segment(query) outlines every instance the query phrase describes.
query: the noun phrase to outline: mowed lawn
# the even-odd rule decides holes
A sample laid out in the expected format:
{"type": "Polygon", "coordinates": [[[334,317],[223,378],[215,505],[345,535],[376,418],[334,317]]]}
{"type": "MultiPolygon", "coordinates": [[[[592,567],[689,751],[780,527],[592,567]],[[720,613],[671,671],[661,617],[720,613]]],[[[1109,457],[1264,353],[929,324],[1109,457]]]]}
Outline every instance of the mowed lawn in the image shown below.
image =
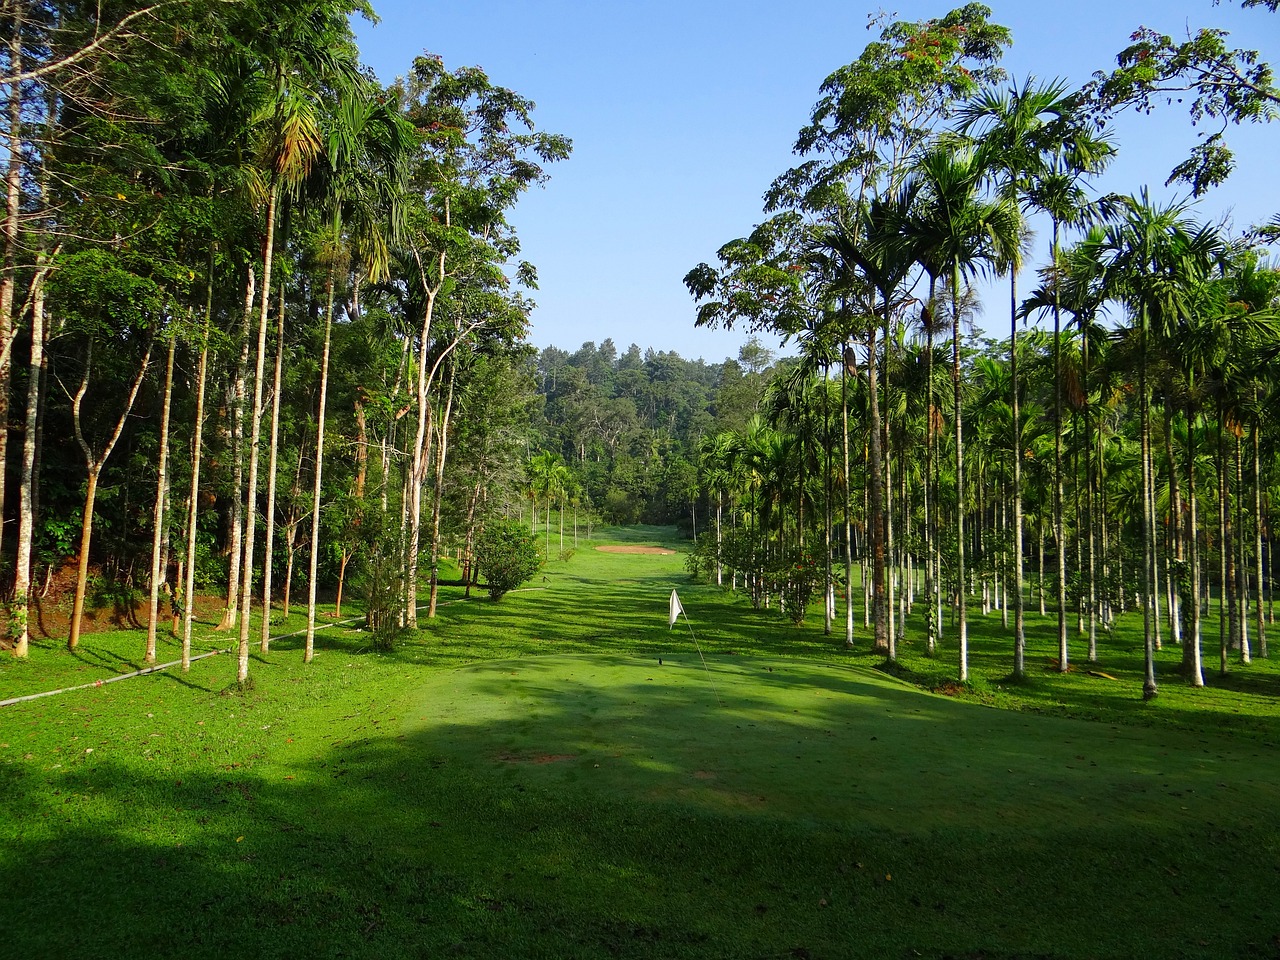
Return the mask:
{"type": "MultiPolygon", "coordinates": [[[[819,610],[799,629],[741,598],[686,582],[681,555],[604,554],[582,540],[573,556],[498,604],[449,593],[437,619],[391,653],[375,652],[366,634],[342,627],[321,632],[316,662],[303,666],[299,637],[284,637],[251,663],[252,689],[235,691],[231,657],[201,659],[186,677],[175,670],[0,708],[0,881],[0,957],[1274,957],[1280,954],[1280,912],[1271,893],[1280,881],[1280,755],[1276,748],[1276,669],[1262,662],[1195,692],[1169,672],[1179,652],[1162,650],[1162,697],[1143,705],[1131,623],[1104,644],[1098,678],[1081,669],[1065,677],[1040,669],[1052,649],[1052,626],[1032,617],[1032,680],[1012,687],[999,618],[973,618],[975,685],[942,696],[880,671],[858,616],[858,649],[823,635],[819,610]],[[690,620],[668,631],[667,597],[678,587],[690,620]]],[[[89,634],[76,657],[47,642],[25,664],[0,664],[0,698],[102,679],[140,665],[142,633],[89,634]]],[[[952,646],[928,661],[912,621],[900,673],[934,687],[951,670],[952,646]]],[[[625,531],[634,543],[669,544],[670,530],[625,531]]]]}

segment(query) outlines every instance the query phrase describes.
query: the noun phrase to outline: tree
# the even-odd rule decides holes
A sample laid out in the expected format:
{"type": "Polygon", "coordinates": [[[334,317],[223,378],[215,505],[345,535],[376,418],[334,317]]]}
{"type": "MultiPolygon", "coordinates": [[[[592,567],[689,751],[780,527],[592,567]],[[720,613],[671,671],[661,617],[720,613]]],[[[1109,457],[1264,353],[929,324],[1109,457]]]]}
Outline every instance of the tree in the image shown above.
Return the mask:
{"type": "Polygon", "coordinates": [[[921,180],[924,201],[909,229],[912,240],[928,259],[945,267],[948,276],[951,300],[952,340],[953,425],[955,438],[955,484],[957,493],[955,562],[959,655],[959,679],[963,682],[968,679],[964,513],[965,509],[964,452],[962,421],[961,330],[960,285],[982,267],[1016,260],[1021,244],[1021,216],[1016,204],[1007,196],[985,201],[981,195],[981,185],[992,158],[983,150],[968,146],[943,145],[927,150],[920,160],[917,175],[921,180]]]}
{"type": "Polygon", "coordinates": [[[536,539],[530,530],[515,520],[494,517],[487,520],[476,540],[476,566],[493,601],[498,601],[507,593],[531,579],[543,565],[543,557],[538,551],[536,539]]]}
{"type": "MultiPolygon", "coordinates": [[[[1194,125],[1207,121],[1217,125],[1171,171],[1165,185],[1181,181],[1191,186],[1193,196],[1199,196],[1228,177],[1234,167],[1234,157],[1224,138],[1230,124],[1272,121],[1280,112],[1280,91],[1271,68],[1255,50],[1227,48],[1227,31],[1203,27],[1182,42],[1143,26],[1132,34],[1132,44],[1117,55],[1117,68],[1109,74],[1099,71],[1086,89],[1088,100],[1102,123],[1111,115],[1130,108],[1147,114],[1161,101],[1182,103],[1190,95],[1189,111],[1194,125]]],[[[1265,6],[1274,14],[1277,9],[1276,0],[1242,0],[1243,7],[1265,6]]]]}

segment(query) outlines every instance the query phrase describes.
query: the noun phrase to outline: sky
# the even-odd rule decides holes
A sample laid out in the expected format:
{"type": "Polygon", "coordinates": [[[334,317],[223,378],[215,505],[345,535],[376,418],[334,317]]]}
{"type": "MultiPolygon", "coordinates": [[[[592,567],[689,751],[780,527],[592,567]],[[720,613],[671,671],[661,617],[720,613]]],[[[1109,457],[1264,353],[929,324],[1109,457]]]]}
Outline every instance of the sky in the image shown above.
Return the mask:
{"type": "MultiPolygon", "coordinates": [[[[550,182],[524,195],[511,215],[527,258],[540,274],[530,338],[536,346],[570,350],[611,337],[621,351],[632,343],[714,363],[736,355],[747,333],[695,328],[695,304],[682,283],[685,273],[764,219],[761,196],[775,177],[798,161],[790,150],[830,72],[856,59],[878,32],[866,28],[877,7],[841,0],[792,0],[788,3],[708,0],[452,0],[373,0],[379,24],[354,23],[363,60],[386,83],[406,73],[416,55],[439,54],[447,67],[480,66],[492,81],[534,101],[536,127],[572,138],[572,158],[550,166],[550,182]]],[[[1258,49],[1266,60],[1280,63],[1280,14],[1238,8],[1231,0],[1075,0],[1073,4],[988,0],[992,21],[1010,27],[1014,42],[1001,63],[1011,78],[1061,79],[1076,87],[1113,63],[1135,29],[1146,25],[1178,39],[1203,26],[1228,30],[1228,46],[1258,49]]],[[[1114,129],[1120,153],[1096,189],[1129,194],[1148,186],[1157,200],[1186,195],[1186,189],[1162,187],[1170,170],[1196,141],[1185,107],[1169,106],[1148,115],[1125,115],[1114,129]]],[[[1233,177],[1192,208],[1193,217],[1210,222],[1229,215],[1237,231],[1280,212],[1280,188],[1272,166],[1280,143],[1280,122],[1232,128],[1227,139],[1239,162],[1233,177]]],[[[1007,337],[1007,286],[983,291],[988,303],[977,324],[995,338],[1007,337]]],[[[884,8],[901,20],[937,18],[961,3],[905,1],[884,8]]],[[[1047,229],[1041,230],[1022,287],[1029,289],[1035,265],[1047,259],[1047,229]]],[[[778,338],[761,335],[763,344],[776,349],[778,338]]]]}

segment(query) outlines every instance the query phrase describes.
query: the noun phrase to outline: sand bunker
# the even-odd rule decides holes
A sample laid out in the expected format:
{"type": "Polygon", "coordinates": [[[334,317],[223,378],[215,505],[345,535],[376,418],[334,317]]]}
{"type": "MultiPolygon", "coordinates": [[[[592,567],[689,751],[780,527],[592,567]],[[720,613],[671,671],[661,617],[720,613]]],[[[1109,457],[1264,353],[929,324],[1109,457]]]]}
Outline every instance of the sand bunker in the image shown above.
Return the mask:
{"type": "Polygon", "coordinates": [[[600,551],[614,553],[631,554],[672,555],[677,551],[661,547],[634,545],[606,545],[595,548],[600,551]]]}

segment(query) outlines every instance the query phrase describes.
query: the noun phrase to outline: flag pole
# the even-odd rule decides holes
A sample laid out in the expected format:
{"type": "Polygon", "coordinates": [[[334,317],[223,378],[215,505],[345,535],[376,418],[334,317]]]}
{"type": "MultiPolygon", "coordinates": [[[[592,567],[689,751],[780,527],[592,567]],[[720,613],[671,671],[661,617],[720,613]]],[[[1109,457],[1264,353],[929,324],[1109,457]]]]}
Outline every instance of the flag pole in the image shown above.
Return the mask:
{"type": "Polygon", "coordinates": [[[719,695],[718,689],[710,672],[697,640],[691,623],[678,597],[677,591],[673,589],[671,595],[669,606],[669,630],[673,628],[678,615],[682,616],[688,628],[695,647],[703,666],[718,703],[721,707],[725,706],[719,695]]]}

